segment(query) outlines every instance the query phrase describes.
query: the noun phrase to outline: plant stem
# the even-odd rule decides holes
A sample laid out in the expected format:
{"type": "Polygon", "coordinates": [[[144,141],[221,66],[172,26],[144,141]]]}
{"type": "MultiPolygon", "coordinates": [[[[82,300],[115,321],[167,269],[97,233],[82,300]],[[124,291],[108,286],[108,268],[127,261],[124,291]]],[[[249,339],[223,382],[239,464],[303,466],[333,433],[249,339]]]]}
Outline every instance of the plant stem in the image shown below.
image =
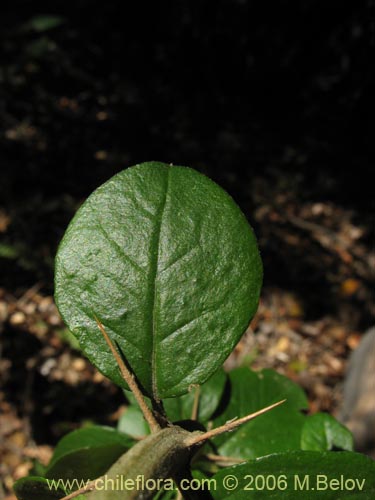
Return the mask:
{"type": "Polygon", "coordinates": [[[101,478],[96,478],[98,479],[89,482],[83,487],[75,491],[60,499],[61,500],[70,500],[82,494],[88,493],[89,492],[95,489],[96,485],[96,481],[101,478]]]}
{"type": "Polygon", "coordinates": [[[101,321],[94,315],[94,318],[102,334],[114,357],[118,365],[123,378],[128,385],[133,394],[136,399],[141,410],[150,428],[152,433],[158,432],[161,428],[145,401],[142,393],[139,388],[134,376],[129,370],[122,359],[105,329],[101,321]]]}
{"type": "Polygon", "coordinates": [[[239,426],[259,416],[280,405],[286,401],[285,399],[262,409],[254,413],[248,415],[239,419],[233,420],[221,426],[199,435],[196,435],[191,438],[187,438],[185,442],[186,446],[190,446],[206,441],[211,438],[229,431],[233,430],[239,426]]]}
{"type": "Polygon", "coordinates": [[[194,400],[191,416],[191,420],[198,420],[199,403],[200,397],[200,387],[199,385],[195,387],[194,400]]]}

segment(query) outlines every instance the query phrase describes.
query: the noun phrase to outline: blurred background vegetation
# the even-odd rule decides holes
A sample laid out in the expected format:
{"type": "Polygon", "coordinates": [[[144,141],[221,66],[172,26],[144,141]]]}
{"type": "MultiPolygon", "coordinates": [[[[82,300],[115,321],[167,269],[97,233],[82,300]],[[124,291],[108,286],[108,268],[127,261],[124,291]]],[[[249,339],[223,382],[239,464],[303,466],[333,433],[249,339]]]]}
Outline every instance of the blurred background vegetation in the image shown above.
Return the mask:
{"type": "MultiPolygon", "coordinates": [[[[44,2],[17,0],[0,6],[0,174],[0,312],[3,354],[0,375],[4,381],[2,410],[9,415],[28,416],[40,425],[23,439],[54,443],[63,430],[50,430],[51,420],[83,420],[107,405],[108,415],[116,405],[94,394],[91,371],[87,377],[86,400],[71,398],[73,381],[52,375],[63,366],[85,383],[84,366],[74,353],[74,344],[53,309],[53,261],[58,242],[80,203],[100,184],[127,166],[150,160],[192,166],[214,179],[232,195],[247,215],[258,236],[265,268],[265,285],[258,323],[253,324],[260,343],[242,358],[280,369],[303,384],[316,408],[331,409],[335,398],[326,394],[343,375],[347,353],[357,345],[360,333],[373,322],[374,216],[374,187],[371,174],[374,169],[374,59],[375,29],[373,0],[351,2],[315,0],[260,2],[241,0],[137,2],[84,0],[44,2]],[[321,352],[333,354],[323,369],[306,377],[306,370],[324,361],[321,352]],[[31,389],[45,399],[30,410],[31,389]],[[285,357],[275,358],[274,344],[285,357]],[[64,351],[67,342],[73,351],[64,351]],[[37,373],[30,383],[30,372],[37,373]]],[[[107,398],[116,391],[107,387],[107,398]]]]}

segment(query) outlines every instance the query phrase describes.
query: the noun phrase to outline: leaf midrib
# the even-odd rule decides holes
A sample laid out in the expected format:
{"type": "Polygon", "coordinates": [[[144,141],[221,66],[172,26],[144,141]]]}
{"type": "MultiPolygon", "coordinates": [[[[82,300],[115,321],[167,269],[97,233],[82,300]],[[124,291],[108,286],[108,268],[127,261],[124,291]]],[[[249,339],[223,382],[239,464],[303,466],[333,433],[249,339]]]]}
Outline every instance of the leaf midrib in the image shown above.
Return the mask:
{"type": "Polygon", "coordinates": [[[171,168],[168,167],[166,180],[164,197],[161,204],[156,218],[157,222],[152,237],[151,248],[156,248],[155,258],[151,260],[150,272],[151,298],[151,306],[152,310],[151,319],[151,336],[152,340],[151,353],[151,375],[152,395],[155,401],[159,401],[156,374],[156,356],[157,344],[156,340],[157,320],[157,310],[156,306],[157,300],[157,277],[160,252],[160,236],[167,199],[169,187],[170,175],[171,168]]]}

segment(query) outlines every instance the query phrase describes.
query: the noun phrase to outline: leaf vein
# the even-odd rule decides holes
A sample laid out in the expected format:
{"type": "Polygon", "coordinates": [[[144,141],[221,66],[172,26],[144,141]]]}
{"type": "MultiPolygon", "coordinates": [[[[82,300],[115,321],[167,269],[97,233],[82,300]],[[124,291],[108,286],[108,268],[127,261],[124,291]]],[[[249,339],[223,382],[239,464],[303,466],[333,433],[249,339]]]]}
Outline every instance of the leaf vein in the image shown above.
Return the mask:
{"type": "Polygon", "coordinates": [[[197,243],[195,246],[185,252],[181,255],[177,257],[166,265],[160,272],[164,272],[168,270],[175,265],[180,261],[188,256],[195,251],[196,248],[200,247],[200,243],[197,243]]]}
{"type": "Polygon", "coordinates": [[[109,234],[108,233],[101,224],[98,224],[98,228],[102,233],[105,236],[106,240],[109,244],[117,253],[117,254],[125,260],[132,266],[140,272],[144,274],[146,272],[144,268],[143,268],[128,255],[126,253],[124,250],[114,239],[110,238],[109,234]]]}
{"type": "Polygon", "coordinates": [[[156,401],[158,401],[158,392],[156,376],[156,352],[157,344],[156,339],[157,321],[156,312],[157,296],[158,292],[157,287],[157,278],[160,254],[160,238],[162,227],[163,218],[167,201],[170,179],[170,168],[168,168],[165,189],[164,197],[158,212],[158,223],[154,231],[153,238],[153,244],[156,249],[156,254],[152,264],[150,278],[152,289],[152,318],[151,331],[152,335],[151,366],[152,392],[156,401]]]}
{"type": "Polygon", "coordinates": [[[161,342],[165,341],[170,337],[178,333],[178,332],[194,322],[209,314],[214,313],[214,310],[209,310],[201,312],[198,316],[197,316],[187,321],[186,321],[181,325],[176,327],[173,331],[169,333],[163,338],[161,342]]]}

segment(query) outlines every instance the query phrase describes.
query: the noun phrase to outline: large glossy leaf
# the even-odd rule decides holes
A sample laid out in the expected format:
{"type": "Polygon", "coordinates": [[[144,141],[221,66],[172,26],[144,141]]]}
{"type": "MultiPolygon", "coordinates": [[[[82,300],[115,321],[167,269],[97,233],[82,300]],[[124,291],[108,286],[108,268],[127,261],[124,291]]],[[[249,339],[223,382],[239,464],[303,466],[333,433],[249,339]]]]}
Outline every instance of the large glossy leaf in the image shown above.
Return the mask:
{"type": "Polygon", "coordinates": [[[233,500],[332,500],[373,500],[375,496],[375,462],[369,458],[363,455],[351,452],[328,452],[295,451],[271,455],[236,466],[224,469],[215,475],[216,487],[211,489],[212,496],[218,500],[229,498],[233,500]]]}
{"type": "Polygon", "coordinates": [[[71,479],[84,480],[96,478],[102,474],[125,452],[135,443],[132,440],[123,434],[109,427],[92,426],[71,432],[62,438],[56,447],[53,456],[45,474],[46,478],[61,479],[71,479]]]}
{"type": "Polygon", "coordinates": [[[301,449],[315,451],[328,451],[336,448],[349,451],[353,451],[353,438],[351,433],[348,429],[338,422],[335,418],[328,414],[322,413],[317,413],[306,418],[302,431],[301,440],[301,449]]]}
{"type": "Polygon", "coordinates": [[[246,459],[259,457],[271,453],[289,450],[300,449],[300,437],[305,418],[299,410],[307,408],[306,397],[301,388],[287,378],[272,370],[264,370],[260,372],[255,372],[245,368],[240,368],[230,372],[230,390],[229,401],[223,412],[214,422],[215,427],[235,418],[244,416],[283,399],[287,400],[284,404],[239,427],[236,431],[222,435],[213,441],[221,455],[246,459]]]}
{"type": "Polygon", "coordinates": [[[262,279],[262,267],[254,235],[241,211],[228,194],[206,177],[192,169],[156,163],[145,163],[121,172],[95,191],[80,208],[70,225],[60,245],[56,261],[55,287],[57,305],[65,321],[88,357],[102,372],[118,384],[125,387],[118,369],[94,319],[94,314],[102,321],[112,340],[116,342],[147,395],[159,399],[184,394],[192,384],[202,384],[221,364],[233,349],[256,310],[262,279]]]}

